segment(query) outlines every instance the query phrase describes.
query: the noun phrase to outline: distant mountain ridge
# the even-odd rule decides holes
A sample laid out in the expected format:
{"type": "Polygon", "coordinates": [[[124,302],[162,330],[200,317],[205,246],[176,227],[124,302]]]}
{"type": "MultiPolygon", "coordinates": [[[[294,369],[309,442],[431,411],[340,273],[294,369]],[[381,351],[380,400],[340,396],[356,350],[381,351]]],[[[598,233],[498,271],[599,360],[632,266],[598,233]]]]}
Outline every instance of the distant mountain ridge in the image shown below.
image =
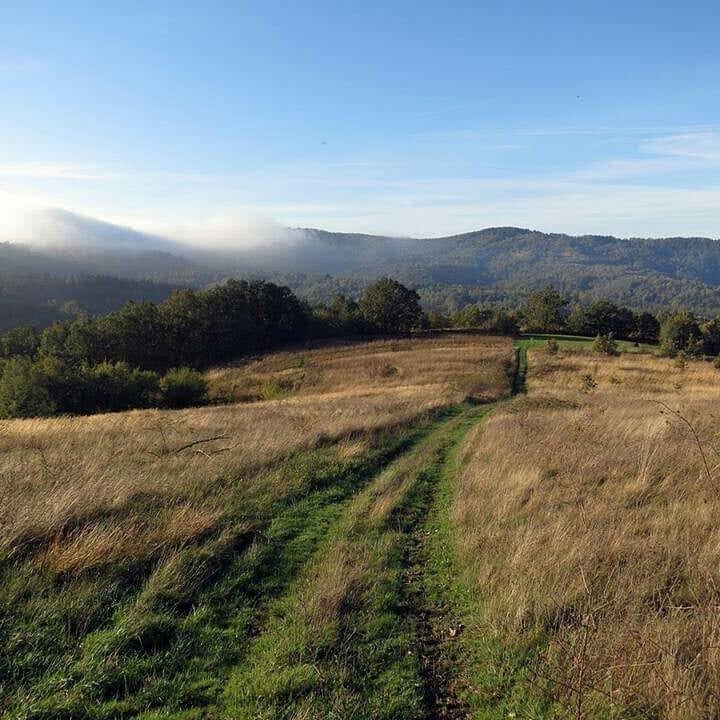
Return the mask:
{"type": "Polygon", "coordinates": [[[623,239],[605,235],[576,236],[512,227],[497,227],[439,238],[411,238],[327,231],[313,228],[288,229],[282,240],[261,238],[232,248],[207,249],[199,236],[192,245],[56,210],[51,221],[60,225],[66,243],[40,247],[0,244],[0,275],[50,273],[60,276],[88,273],[200,286],[231,276],[256,276],[285,281],[302,295],[314,301],[327,299],[340,289],[352,292],[380,275],[390,275],[419,289],[427,307],[445,308],[466,302],[516,300],[530,289],[551,282],[579,301],[602,297],[640,308],[653,310],[683,305],[704,313],[720,311],[720,241],[709,238],[641,238],[623,239]]]}

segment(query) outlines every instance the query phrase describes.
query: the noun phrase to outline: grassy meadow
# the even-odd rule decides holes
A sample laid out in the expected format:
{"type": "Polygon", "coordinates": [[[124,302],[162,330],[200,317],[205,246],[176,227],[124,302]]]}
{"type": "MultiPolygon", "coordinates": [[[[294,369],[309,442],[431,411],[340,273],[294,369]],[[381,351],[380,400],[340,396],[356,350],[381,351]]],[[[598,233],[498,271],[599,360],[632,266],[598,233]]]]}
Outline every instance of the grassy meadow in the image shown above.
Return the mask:
{"type": "Polygon", "coordinates": [[[250,397],[243,388],[237,403],[176,411],[137,411],[107,415],[7,421],[0,425],[0,713],[11,718],[224,717],[293,717],[308,702],[317,718],[373,696],[387,710],[366,717],[396,717],[409,692],[417,709],[423,705],[418,663],[406,650],[414,635],[413,621],[397,611],[404,562],[399,549],[408,533],[396,525],[403,516],[412,527],[412,497],[457,431],[481,405],[509,394],[514,352],[509,339],[450,337],[370,343],[274,355],[244,366],[210,372],[210,383],[227,395],[227,388],[280,386],[282,392],[250,397]],[[359,684],[351,671],[333,673],[350,643],[343,625],[352,617],[363,626],[366,648],[356,662],[368,662],[375,668],[359,684]],[[287,386],[284,379],[300,367],[312,380],[287,386]],[[333,685],[318,687],[309,680],[332,676],[333,685]]]}
{"type": "Polygon", "coordinates": [[[675,361],[632,351],[611,358],[590,352],[581,339],[550,355],[543,343],[463,335],[344,344],[277,353],[207,373],[215,404],[202,408],[3,422],[0,431],[0,716],[14,719],[141,718],[276,720],[472,718],[702,720],[720,715],[720,530],[720,443],[717,412],[720,373],[709,363],[675,361]]]}
{"type": "Polygon", "coordinates": [[[430,392],[454,392],[459,397],[465,396],[486,402],[497,399],[497,387],[506,382],[507,374],[508,340],[471,335],[452,334],[446,336],[389,340],[322,347],[301,352],[282,352],[252,361],[218,368],[207,373],[210,398],[219,401],[254,401],[284,397],[306,397],[314,395],[341,397],[345,395],[360,396],[382,392],[395,394],[406,388],[422,388],[430,392]]]}
{"type": "Polygon", "coordinates": [[[485,423],[472,430],[463,451],[463,468],[455,477],[441,524],[455,551],[456,572],[447,582],[454,582],[458,609],[468,629],[461,641],[460,662],[468,671],[458,681],[473,717],[670,718],[674,720],[717,717],[720,712],[720,569],[718,565],[720,496],[717,405],[720,398],[719,372],[708,362],[680,363],[647,355],[596,356],[586,351],[563,351],[556,355],[530,350],[526,393],[495,411],[485,423]]]}

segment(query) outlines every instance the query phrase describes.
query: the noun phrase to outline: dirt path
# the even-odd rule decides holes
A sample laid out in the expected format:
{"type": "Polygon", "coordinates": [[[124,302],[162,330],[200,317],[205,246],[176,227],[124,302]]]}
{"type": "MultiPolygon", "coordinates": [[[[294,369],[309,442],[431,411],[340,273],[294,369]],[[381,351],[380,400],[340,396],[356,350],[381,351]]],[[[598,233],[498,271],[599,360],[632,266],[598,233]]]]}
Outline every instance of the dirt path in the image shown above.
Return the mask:
{"type": "MultiPolygon", "coordinates": [[[[466,420],[449,434],[448,441],[432,466],[427,469],[425,481],[418,484],[417,501],[407,514],[404,526],[403,567],[403,595],[406,611],[413,618],[417,637],[417,649],[422,667],[425,714],[426,720],[461,720],[468,717],[468,710],[458,691],[458,676],[457,657],[452,647],[464,628],[455,616],[446,587],[438,592],[437,579],[429,576],[437,570],[437,560],[428,542],[437,530],[429,520],[430,516],[437,509],[437,488],[443,476],[458,471],[457,457],[467,433],[494,409],[496,402],[466,416],[466,420]]],[[[512,394],[524,393],[528,366],[526,345],[520,341],[516,348],[515,363],[511,381],[512,394]]]]}

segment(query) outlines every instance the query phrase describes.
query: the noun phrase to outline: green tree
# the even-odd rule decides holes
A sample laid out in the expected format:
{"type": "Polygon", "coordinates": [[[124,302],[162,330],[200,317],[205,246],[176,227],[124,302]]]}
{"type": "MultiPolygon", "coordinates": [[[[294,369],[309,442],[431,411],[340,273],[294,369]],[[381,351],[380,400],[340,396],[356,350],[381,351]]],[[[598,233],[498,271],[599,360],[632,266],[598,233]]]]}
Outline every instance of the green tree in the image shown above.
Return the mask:
{"type": "Polygon", "coordinates": [[[530,294],[524,312],[524,321],[525,329],[530,332],[558,333],[565,329],[567,317],[567,307],[570,302],[551,285],[546,285],[545,287],[530,294]]]}
{"type": "Polygon", "coordinates": [[[358,332],[362,332],[364,322],[357,303],[350,297],[340,293],[335,295],[331,303],[318,309],[317,313],[320,318],[328,323],[331,329],[336,332],[354,334],[358,332]]]}
{"type": "Polygon", "coordinates": [[[5,418],[50,416],[56,412],[56,407],[43,381],[43,374],[29,359],[18,357],[3,361],[0,377],[0,417],[5,418]]]}
{"type": "Polygon", "coordinates": [[[660,328],[660,323],[654,315],[648,312],[640,312],[634,314],[633,321],[633,327],[629,339],[639,342],[656,343],[658,340],[660,328]]]}
{"type": "Polygon", "coordinates": [[[454,314],[452,318],[452,323],[454,327],[464,328],[478,328],[483,326],[489,319],[491,315],[491,311],[480,307],[475,304],[469,304],[454,314]]]}
{"type": "Polygon", "coordinates": [[[688,311],[680,311],[668,315],[663,321],[660,328],[660,349],[663,354],[673,357],[680,353],[691,355],[696,355],[701,349],[702,334],[697,320],[694,314],[688,311]]]}
{"type": "Polygon", "coordinates": [[[616,337],[627,338],[633,329],[633,312],[627,308],[620,307],[613,303],[606,300],[601,300],[593,303],[585,312],[585,333],[592,335],[606,335],[611,333],[616,337]]]}
{"type": "Polygon", "coordinates": [[[40,340],[40,335],[33,327],[25,325],[13,329],[0,338],[0,356],[5,357],[24,356],[32,359],[36,354],[39,348],[40,340]]]}
{"type": "Polygon", "coordinates": [[[438,329],[447,328],[451,326],[451,319],[447,315],[434,311],[430,311],[428,314],[428,321],[430,328],[434,329],[438,329]]]}
{"type": "Polygon", "coordinates": [[[487,325],[487,331],[503,335],[516,335],[519,331],[517,320],[515,314],[504,307],[500,307],[493,311],[492,315],[487,325]]]}
{"type": "Polygon", "coordinates": [[[720,318],[716,317],[703,323],[700,327],[702,336],[703,353],[709,355],[720,355],[720,318]]]}
{"type": "Polygon", "coordinates": [[[598,334],[595,338],[592,345],[592,350],[595,352],[611,356],[619,354],[616,340],[613,333],[611,332],[604,334],[598,334]]]}
{"type": "Polygon", "coordinates": [[[390,278],[382,278],[368,288],[358,303],[361,314],[371,327],[382,333],[405,333],[415,328],[422,326],[424,319],[417,292],[390,278]]]}

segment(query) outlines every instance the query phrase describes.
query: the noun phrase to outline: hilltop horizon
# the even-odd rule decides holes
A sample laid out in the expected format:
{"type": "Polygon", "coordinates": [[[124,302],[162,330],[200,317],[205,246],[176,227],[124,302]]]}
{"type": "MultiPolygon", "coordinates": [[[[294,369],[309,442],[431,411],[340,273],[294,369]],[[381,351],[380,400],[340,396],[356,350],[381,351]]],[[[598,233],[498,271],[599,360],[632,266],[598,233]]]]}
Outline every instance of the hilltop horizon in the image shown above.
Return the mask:
{"type": "MultiPolygon", "coordinates": [[[[52,247],[109,247],[139,250],[158,250],[178,254],[189,249],[233,250],[291,240],[300,240],[306,234],[408,241],[454,240],[491,232],[507,231],[513,234],[535,233],[570,238],[596,237],[630,241],[635,240],[665,240],[670,239],[719,240],[720,236],[687,233],[621,235],[596,230],[582,233],[564,231],[556,228],[527,227],[510,223],[472,228],[464,231],[435,234],[398,234],[309,226],[283,226],[271,220],[245,218],[243,227],[231,219],[224,223],[224,239],[220,242],[205,242],[202,229],[196,228],[191,235],[187,228],[176,237],[172,233],[162,234],[57,207],[44,207],[27,214],[16,223],[16,230],[0,236],[0,241],[45,248],[52,247]],[[234,233],[237,242],[233,248],[234,233]]],[[[211,236],[214,228],[211,224],[208,229],[211,236]]]]}

